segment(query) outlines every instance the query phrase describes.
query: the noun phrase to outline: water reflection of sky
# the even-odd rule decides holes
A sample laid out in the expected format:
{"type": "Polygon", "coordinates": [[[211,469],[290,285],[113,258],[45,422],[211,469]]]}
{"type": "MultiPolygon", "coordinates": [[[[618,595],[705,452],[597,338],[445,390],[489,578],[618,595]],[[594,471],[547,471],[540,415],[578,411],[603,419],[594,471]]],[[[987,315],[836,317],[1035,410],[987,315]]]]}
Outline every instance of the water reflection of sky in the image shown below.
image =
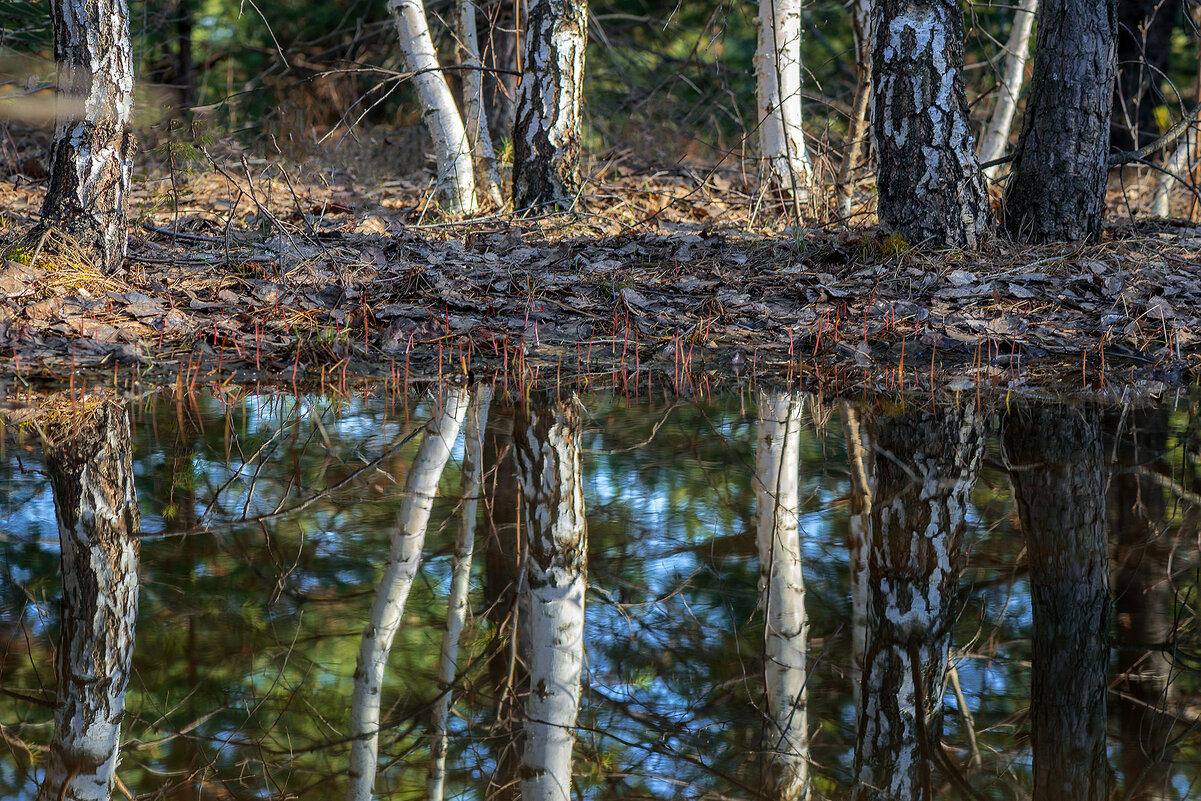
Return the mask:
{"type": "MultiPolygon", "coordinates": [[[[209,397],[198,399],[181,430],[176,404],[151,398],[133,412],[134,462],[143,516],[142,600],[127,737],[164,744],[128,755],[122,775],[145,793],[170,781],[162,777],[205,765],[210,779],[238,783],[249,770],[269,779],[240,785],[248,798],[286,787],[308,799],[340,792],[345,763],[345,709],[359,641],[417,440],[407,441],[437,405],[427,394],[402,403],[359,397],[338,400],[250,394],[231,407],[209,397]],[[191,503],[196,529],[179,531],[179,514],[165,515],[169,503],[191,503]]],[[[754,531],[754,422],[738,399],[719,399],[710,406],[645,407],[598,395],[584,400],[589,412],[582,459],[590,535],[584,693],[577,741],[577,782],[585,798],[743,796],[763,780],[763,619],[754,531]]],[[[962,689],[990,762],[972,778],[987,790],[998,775],[1029,788],[1028,704],[1031,616],[1029,578],[1015,567],[1023,549],[1004,472],[987,465],[967,513],[969,561],[952,649],[962,689]]],[[[851,629],[846,532],[850,486],[837,414],[821,429],[807,422],[802,435],[799,520],[810,623],[810,712],[813,758],[826,797],[846,797],[857,721],[848,678],[851,629]]],[[[424,783],[428,705],[436,693],[433,658],[441,642],[463,448],[460,438],[443,479],[426,540],[425,558],[390,659],[381,781],[398,799],[413,796],[424,783]]],[[[51,644],[57,628],[57,541],[52,500],[36,446],[4,461],[0,507],[4,623],[24,619],[31,653],[4,663],[3,684],[52,697],[51,644]]],[[[449,767],[458,797],[477,798],[500,749],[484,655],[504,633],[483,617],[487,577],[482,534],[478,534],[470,617],[464,634],[449,767]]],[[[49,741],[48,712],[9,698],[0,720],[35,744],[49,741]]],[[[0,761],[0,789],[7,798],[33,797],[12,755],[0,761]]],[[[946,690],[944,733],[953,753],[966,739],[955,694],[946,690]]],[[[1197,782],[1196,766],[1182,762],[1171,782],[1183,794],[1197,782]]],[[[1113,723],[1112,763],[1123,748],[1113,723]]],[[[1196,693],[1198,681],[1185,676],[1181,691],[1196,693]]]]}

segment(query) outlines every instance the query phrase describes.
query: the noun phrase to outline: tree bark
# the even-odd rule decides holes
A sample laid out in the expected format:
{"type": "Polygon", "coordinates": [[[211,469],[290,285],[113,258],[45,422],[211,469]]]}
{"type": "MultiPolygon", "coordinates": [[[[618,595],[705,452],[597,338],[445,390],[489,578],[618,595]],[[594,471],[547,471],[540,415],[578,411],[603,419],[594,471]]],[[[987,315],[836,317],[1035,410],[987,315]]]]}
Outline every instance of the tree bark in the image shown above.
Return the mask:
{"type": "Polygon", "coordinates": [[[431,756],[427,787],[430,801],[441,801],[444,793],[446,755],[449,742],[448,725],[454,685],[458,671],[459,640],[466,617],[479,497],[482,485],[483,441],[491,395],[491,386],[480,383],[473,387],[464,423],[464,461],[462,475],[462,497],[458,533],[455,541],[451,583],[446,620],[446,629],[441,646],[438,679],[440,696],[434,704],[431,737],[431,756]]]}
{"type": "Polygon", "coordinates": [[[406,68],[410,72],[423,109],[426,124],[433,140],[438,171],[437,186],[441,201],[451,214],[470,214],[477,210],[471,148],[457,107],[443,76],[431,38],[422,0],[389,0],[388,7],[393,18],[406,68]]]}
{"type": "Polygon", "coordinates": [[[454,388],[443,397],[441,410],[429,422],[405,483],[404,497],[391,538],[390,554],[373,602],[369,621],[364,630],[354,681],[350,713],[350,736],[352,740],[347,795],[348,801],[370,801],[374,784],[380,723],[379,714],[385,669],[391,646],[402,617],[406,601],[420,564],[426,529],[440,478],[459,432],[467,404],[466,390],[454,388]]]}
{"type": "MultiPolygon", "coordinates": [[[[1006,54],[1004,64],[996,90],[998,96],[987,130],[980,147],[979,158],[983,164],[1002,157],[1009,139],[1020,93],[1025,82],[1024,71],[1028,59],[1029,45],[1037,12],[1038,0],[1022,0],[1015,12],[1015,17],[1005,49],[1006,54]]],[[[994,165],[983,170],[987,180],[995,180],[1002,165],[994,165]]]]}
{"type": "Polygon", "coordinates": [[[938,246],[976,247],[991,227],[991,212],[975,154],[961,76],[963,34],[960,4],[951,0],[881,0],[872,7],[873,78],[876,84],[873,100],[873,127],[876,156],[880,225],[899,233],[912,243],[926,242],[938,246]]]}
{"type": "Polygon", "coordinates": [[[1036,801],[1070,798],[1080,801],[1103,801],[1109,797],[1109,768],[1106,755],[1106,671],[1108,663],[1109,575],[1105,530],[1105,505],[1101,444],[1096,410],[1049,407],[1019,408],[1005,419],[1002,445],[1029,557],[1033,620],[1031,711],[1034,786],[1032,798],[1036,801]]]}
{"type": "Polygon", "coordinates": [[[127,130],[133,101],[134,77],[126,0],[52,0],[51,5],[57,72],[57,119],[51,157],[50,181],[42,208],[42,220],[29,237],[46,250],[91,262],[107,273],[120,268],[126,249],[125,217],[132,170],[132,138],[127,130]]]}
{"type": "Polygon", "coordinates": [[[466,136],[474,158],[476,187],[481,189],[494,208],[501,208],[503,204],[496,159],[485,110],[483,84],[483,67],[480,57],[477,30],[476,4],[474,0],[457,0],[458,41],[463,71],[463,99],[466,136]]]}
{"type": "Polygon", "coordinates": [[[982,459],[985,432],[973,406],[964,403],[963,408],[914,411],[898,417],[882,417],[875,420],[876,490],[871,516],[868,583],[871,601],[854,772],[853,801],[896,799],[929,801],[935,797],[931,763],[940,744],[942,699],[946,678],[959,575],[962,568],[969,499],[982,459]]]}
{"type": "Polygon", "coordinates": [[[1022,129],[1004,201],[1004,224],[1011,237],[1027,242],[1095,239],[1100,235],[1108,170],[1111,101],[1114,77],[1114,0],[1044,0],[1040,12],[1033,73],[1022,129]]]}
{"type": "Polygon", "coordinates": [[[63,590],[60,639],[56,657],[57,695],[54,733],[44,780],[38,792],[38,801],[109,801],[119,757],[120,727],[132,662],[137,611],[140,517],[134,485],[129,418],[124,405],[111,397],[86,396],[78,406],[52,410],[41,427],[47,470],[51,482],[60,537],[63,590]]]}
{"type": "Polygon", "coordinates": [[[760,595],[765,617],[764,672],[766,695],[766,749],[769,761],[767,792],[778,801],[802,801],[810,795],[806,670],[808,629],[799,524],[799,460],[802,402],[799,393],[760,392],[755,472],[756,515],[760,576],[760,595]]]}
{"type": "Polygon", "coordinates": [[[525,580],[522,590],[522,630],[530,687],[525,702],[525,739],[521,759],[521,792],[523,801],[567,801],[570,797],[575,720],[578,713],[582,667],[587,541],[579,442],[582,420],[575,400],[557,402],[553,407],[537,396],[519,410],[515,430],[516,455],[519,468],[528,546],[525,580]]]}
{"type": "Polygon", "coordinates": [[[551,207],[567,210],[577,206],[582,188],[580,177],[580,114],[587,28],[587,0],[531,0],[528,7],[523,69],[517,104],[514,139],[513,195],[515,209],[551,207]]]}
{"type": "Polygon", "coordinates": [[[802,79],[801,48],[802,0],[759,0],[759,24],[758,47],[755,59],[760,142],[771,186],[798,203],[806,198],[812,171],[803,135],[801,87],[802,79]]]}

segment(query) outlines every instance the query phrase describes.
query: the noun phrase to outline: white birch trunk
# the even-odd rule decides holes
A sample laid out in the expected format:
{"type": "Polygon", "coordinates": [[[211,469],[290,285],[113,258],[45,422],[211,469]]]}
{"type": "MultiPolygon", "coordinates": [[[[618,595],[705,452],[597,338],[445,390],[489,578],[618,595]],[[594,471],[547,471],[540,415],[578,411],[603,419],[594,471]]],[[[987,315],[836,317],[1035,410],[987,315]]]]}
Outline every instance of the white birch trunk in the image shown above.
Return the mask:
{"type": "Polygon", "coordinates": [[[47,467],[52,485],[60,538],[63,586],[61,635],[56,658],[57,689],[54,734],[38,801],[109,801],[119,757],[120,729],[132,661],[139,589],[138,584],[140,516],[135,492],[128,415],[124,406],[108,398],[85,397],[79,411],[54,410],[42,433],[47,467]]]}
{"type": "Polygon", "coordinates": [[[1193,132],[1184,135],[1180,144],[1164,164],[1163,169],[1156,177],[1155,189],[1152,197],[1151,212],[1155,217],[1168,217],[1170,213],[1170,191],[1173,184],[1180,179],[1174,176],[1188,172],[1197,161],[1198,143],[1193,132]]]}
{"type": "Polygon", "coordinates": [[[802,18],[802,0],[760,0],[758,50],[755,58],[761,150],[773,185],[796,198],[803,198],[812,179],[812,171],[803,136],[801,89],[802,70],[800,49],[802,18]]]}
{"type": "Polygon", "coordinates": [[[574,400],[558,403],[553,410],[536,398],[519,413],[515,441],[528,538],[525,582],[521,592],[522,626],[530,689],[525,702],[525,739],[521,757],[521,791],[523,801],[567,801],[570,797],[575,723],[579,706],[583,648],[587,540],[579,446],[581,416],[574,400]]]}
{"type": "Polygon", "coordinates": [[[587,35],[587,0],[529,0],[523,48],[523,72],[518,94],[514,135],[513,197],[515,209],[532,209],[546,205],[567,210],[577,207],[582,189],[579,169],[580,141],[580,116],[587,35]]]}
{"type": "Polygon", "coordinates": [[[459,432],[467,404],[466,389],[455,388],[446,393],[440,413],[429,422],[405,483],[404,497],[392,535],[389,557],[374,599],[368,623],[364,631],[355,674],[351,705],[350,734],[352,740],[347,801],[370,801],[375,777],[379,729],[379,713],[384,675],[389,652],[402,617],[406,601],[419,567],[426,529],[440,478],[459,432]]]}
{"type": "Polygon", "coordinates": [[[127,130],[133,102],[134,76],[126,0],[51,0],[57,75],[57,119],[51,159],[51,177],[42,209],[43,222],[33,231],[41,244],[56,232],[70,239],[70,243],[47,242],[48,248],[62,250],[65,243],[71,255],[96,259],[100,268],[110,272],[120,267],[126,248],[125,216],[132,169],[130,137],[127,130]]]}
{"type": "Polygon", "coordinates": [[[484,104],[483,67],[480,57],[477,30],[476,4],[474,0],[457,0],[458,39],[462,66],[464,118],[467,139],[474,158],[476,186],[482,190],[492,205],[497,208],[503,206],[499,175],[484,104]]]}
{"type": "MultiPolygon", "coordinates": [[[[1004,153],[1010,134],[1018,100],[1024,81],[1024,70],[1029,54],[1029,45],[1037,10],[1038,0],[1021,0],[1006,47],[1006,56],[997,90],[998,98],[979,151],[979,159],[982,164],[1000,158],[1004,153]]],[[[984,169],[985,177],[990,181],[995,180],[1002,165],[995,165],[984,169]]]]}
{"type": "Polygon", "coordinates": [[[427,786],[430,801],[441,801],[444,793],[445,761],[448,744],[448,722],[452,699],[452,691],[458,668],[459,640],[468,609],[468,596],[478,505],[482,485],[483,439],[492,392],[490,386],[480,383],[473,390],[464,425],[464,456],[460,521],[454,552],[451,586],[446,619],[446,629],[441,648],[438,680],[440,695],[433,709],[431,757],[427,786]]]}
{"type": "Polygon", "coordinates": [[[430,34],[422,0],[389,0],[388,6],[397,30],[401,49],[407,69],[413,76],[413,81],[423,108],[423,114],[434,144],[438,173],[437,184],[442,201],[450,213],[469,214],[477,210],[471,151],[461,117],[441,72],[430,34]]]}
{"type": "Polygon", "coordinates": [[[851,215],[855,183],[854,171],[858,164],[868,128],[868,114],[872,89],[870,21],[870,0],[852,0],[851,5],[853,30],[855,42],[858,78],[837,185],[837,206],[844,220],[851,215]]]}
{"type": "Polygon", "coordinates": [[[843,400],[840,408],[851,480],[850,513],[848,524],[848,551],[852,608],[851,625],[852,656],[849,677],[852,681],[854,702],[857,710],[861,710],[861,681],[868,628],[867,623],[870,604],[869,583],[869,543],[871,539],[871,514],[875,483],[873,443],[861,424],[858,410],[843,400]]]}
{"type": "Polygon", "coordinates": [[[760,564],[760,591],[765,617],[765,649],[764,672],[767,707],[767,751],[770,762],[768,784],[769,795],[778,801],[801,801],[809,797],[809,743],[807,723],[806,656],[808,630],[799,525],[799,455],[802,403],[799,393],[760,391],[755,473],[758,549],[760,564]]]}

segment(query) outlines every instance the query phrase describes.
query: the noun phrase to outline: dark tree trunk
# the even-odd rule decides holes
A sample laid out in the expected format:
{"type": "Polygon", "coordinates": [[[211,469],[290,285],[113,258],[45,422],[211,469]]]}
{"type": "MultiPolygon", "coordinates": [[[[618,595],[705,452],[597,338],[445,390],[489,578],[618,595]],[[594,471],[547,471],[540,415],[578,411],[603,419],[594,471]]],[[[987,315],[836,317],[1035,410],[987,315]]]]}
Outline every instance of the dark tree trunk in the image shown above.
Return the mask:
{"type": "Polygon", "coordinates": [[[1004,222],[1009,235],[1026,242],[1094,239],[1100,235],[1108,167],[1110,116],[1114,76],[1115,0],[1044,0],[1039,10],[1034,67],[1022,128],[1009,185],[1004,196],[1004,222]]]}
{"type": "Polygon", "coordinates": [[[942,701],[963,551],[967,507],[983,456],[984,432],[973,406],[965,403],[960,410],[918,411],[898,417],[880,417],[874,422],[875,482],[868,546],[868,590],[870,598],[854,776],[853,801],[885,800],[933,801],[932,762],[940,745],[942,701]]]}
{"type": "Polygon", "coordinates": [[[106,396],[87,396],[78,405],[52,409],[42,426],[43,444],[59,528],[63,584],[62,627],[56,661],[57,693],[54,734],[44,780],[38,794],[39,801],[109,801],[119,756],[120,728],[133,655],[138,596],[140,514],[134,488],[129,421],[124,405],[106,396]]]}
{"type": "Polygon", "coordinates": [[[519,90],[513,139],[514,149],[513,184],[514,207],[519,210],[540,207],[570,209],[578,205],[581,188],[579,169],[580,143],[580,113],[587,28],[587,0],[531,0],[528,8],[522,79],[519,90]]]}
{"type": "Polygon", "coordinates": [[[927,242],[940,246],[975,247],[990,229],[992,214],[975,154],[961,74],[963,34],[960,4],[949,0],[881,0],[872,6],[872,74],[875,85],[873,100],[873,132],[876,156],[880,223],[884,227],[902,234],[910,243],[927,242]]]}
{"type": "Polygon", "coordinates": [[[1105,530],[1105,505],[1100,434],[1096,410],[1059,407],[1021,408],[1006,418],[1002,441],[1029,557],[1033,618],[1033,646],[1031,712],[1035,801],[1105,801],[1109,796],[1110,774],[1106,753],[1106,670],[1108,662],[1109,578],[1105,530]]]}
{"type": "Polygon", "coordinates": [[[176,83],[179,96],[179,110],[185,112],[193,105],[195,96],[193,54],[193,23],[192,0],[178,0],[176,11],[176,32],[178,41],[175,61],[176,83]]]}
{"type": "Polygon", "coordinates": [[[91,262],[108,273],[120,267],[126,248],[125,216],[131,175],[131,138],[127,129],[133,100],[134,79],[126,0],[52,0],[51,5],[57,68],[58,116],[52,149],[50,181],[42,209],[43,220],[31,235],[44,249],[91,262]]]}
{"type": "Polygon", "coordinates": [[[1172,701],[1170,660],[1165,650],[1172,635],[1173,589],[1168,570],[1173,548],[1167,529],[1166,507],[1163,488],[1143,471],[1170,472],[1171,466],[1166,464],[1168,419],[1167,409],[1133,410],[1115,433],[1117,462],[1110,480],[1109,515],[1114,557],[1112,575],[1116,617],[1117,682],[1113,702],[1117,709],[1124,797],[1130,801],[1174,801],[1179,797],[1171,782],[1171,761],[1174,720],[1168,713],[1172,701]]]}
{"type": "Polygon", "coordinates": [[[1118,150],[1134,150],[1153,141],[1159,133],[1155,117],[1155,107],[1165,101],[1159,87],[1166,76],[1172,51],[1171,42],[1172,31],[1180,17],[1180,0],[1120,0],[1117,4],[1117,66],[1111,122],[1111,147],[1118,150]]]}

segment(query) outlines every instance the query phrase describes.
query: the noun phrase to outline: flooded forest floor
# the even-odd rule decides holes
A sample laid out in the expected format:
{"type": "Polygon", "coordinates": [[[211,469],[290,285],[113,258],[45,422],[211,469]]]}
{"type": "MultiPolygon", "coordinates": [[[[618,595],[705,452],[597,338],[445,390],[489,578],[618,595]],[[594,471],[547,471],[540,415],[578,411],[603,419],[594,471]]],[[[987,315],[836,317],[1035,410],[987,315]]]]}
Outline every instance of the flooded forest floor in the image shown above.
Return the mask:
{"type": "MultiPolygon", "coordinates": [[[[585,212],[525,220],[499,213],[464,222],[443,218],[429,201],[428,185],[415,181],[358,182],[348,173],[291,170],[241,157],[210,163],[194,172],[141,164],[130,214],[128,259],[120,272],[106,277],[85,265],[43,256],[30,265],[7,260],[0,269],[0,372],[27,380],[134,371],[142,378],[176,382],[272,381],[336,387],[367,376],[393,381],[496,372],[521,379],[603,382],[671,381],[678,390],[731,379],[799,377],[817,385],[966,389],[975,386],[1153,391],[1190,382],[1201,363],[1201,226],[1182,222],[1110,223],[1100,244],[1018,247],[997,238],[978,252],[928,251],[854,223],[795,227],[754,194],[754,179],[731,167],[644,171],[611,159],[593,171],[585,212]]],[[[45,186],[18,175],[0,184],[0,245],[8,246],[33,224],[45,186]]]]}

